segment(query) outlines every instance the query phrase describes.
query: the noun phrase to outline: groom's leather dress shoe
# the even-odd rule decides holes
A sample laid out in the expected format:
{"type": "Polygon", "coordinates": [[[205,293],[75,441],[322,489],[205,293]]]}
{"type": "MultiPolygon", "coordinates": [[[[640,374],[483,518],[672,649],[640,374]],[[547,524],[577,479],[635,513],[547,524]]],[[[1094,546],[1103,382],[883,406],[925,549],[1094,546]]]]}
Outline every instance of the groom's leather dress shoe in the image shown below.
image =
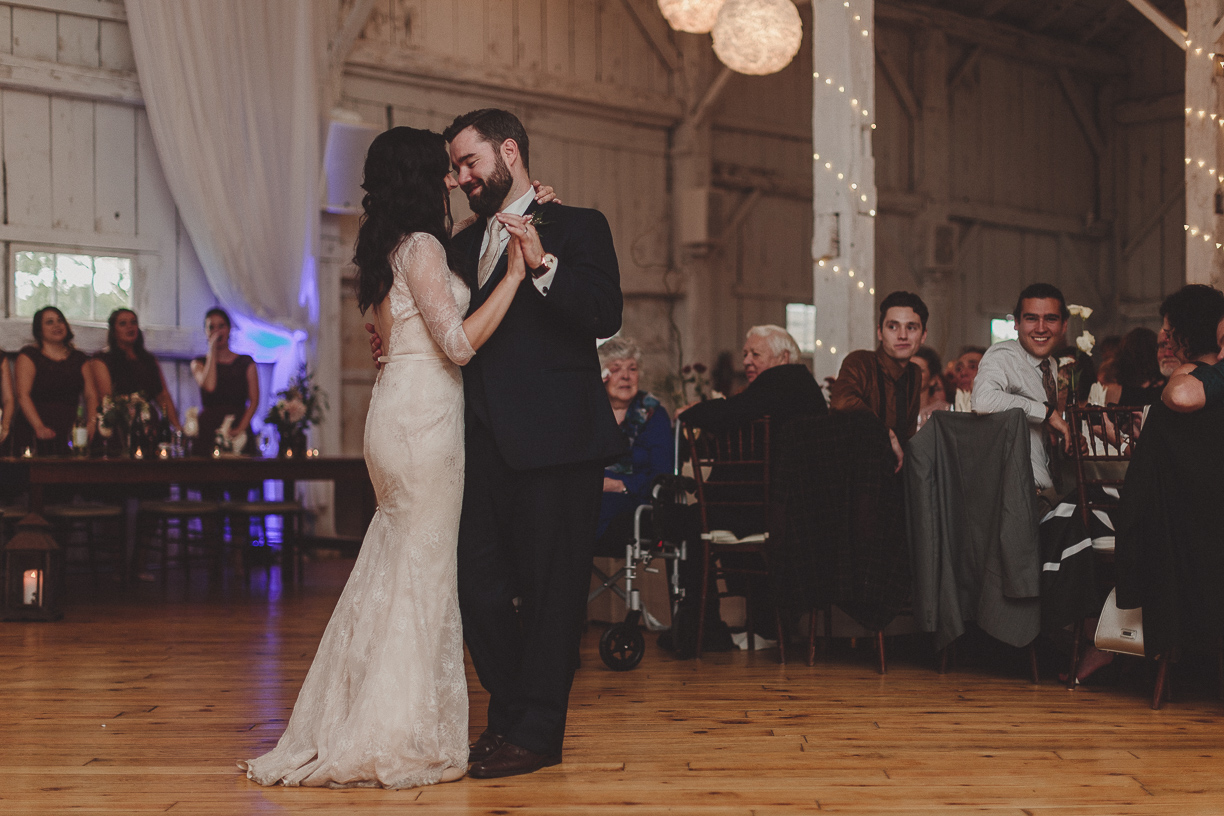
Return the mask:
{"type": "Polygon", "coordinates": [[[469,776],[479,779],[490,779],[531,773],[541,768],[561,764],[561,755],[542,755],[510,743],[505,743],[486,759],[473,765],[469,771],[469,776]]]}
{"type": "Polygon", "coordinates": [[[486,759],[505,743],[504,737],[489,730],[485,730],[474,744],[470,745],[468,763],[478,763],[486,759]]]}

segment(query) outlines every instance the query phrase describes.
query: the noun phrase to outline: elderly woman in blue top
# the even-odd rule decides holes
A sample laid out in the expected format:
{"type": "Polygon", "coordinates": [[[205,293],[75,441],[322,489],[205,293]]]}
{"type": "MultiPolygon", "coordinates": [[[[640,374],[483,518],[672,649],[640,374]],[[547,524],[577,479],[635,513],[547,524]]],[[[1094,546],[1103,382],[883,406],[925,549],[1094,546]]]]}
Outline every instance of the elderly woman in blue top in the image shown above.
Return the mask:
{"type": "Polygon", "coordinates": [[[666,410],[654,396],[638,388],[641,351],[632,340],[617,335],[598,348],[604,382],[614,415],[630,446],[628,453],[604,471],[604,490],[598,529],[600,554],[619,555],[632,536],[633,515],[636,507],[649,501],[650,485],[655,476],[672,471],[674,458],[670,419],[666,410]]]}

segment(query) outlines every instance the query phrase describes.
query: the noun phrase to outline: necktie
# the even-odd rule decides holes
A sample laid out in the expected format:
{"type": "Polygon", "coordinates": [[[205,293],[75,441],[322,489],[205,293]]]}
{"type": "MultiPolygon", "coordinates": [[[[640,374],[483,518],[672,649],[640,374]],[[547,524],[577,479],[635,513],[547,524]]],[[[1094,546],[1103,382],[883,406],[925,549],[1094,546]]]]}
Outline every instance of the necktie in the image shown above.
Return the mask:
{"type": "Polygon", "coordinates": [[[494,217],[490,217],[487,227],[487,245],[479,261],[478,272],[478,288],[483,287],[491,275],[501,253],[500,241],[501,223],[494,217]]]}
{"type": "Polygon", "coordinates": [[[1047,358],[1042,361],[1040,366],[1042,373],[1043,386],[1047,399],[1047,405],[1054,406],[1057,410],[1057,397],[1058,399],[1057,386],[1054,377],[1050,360],[1047,358]]]}

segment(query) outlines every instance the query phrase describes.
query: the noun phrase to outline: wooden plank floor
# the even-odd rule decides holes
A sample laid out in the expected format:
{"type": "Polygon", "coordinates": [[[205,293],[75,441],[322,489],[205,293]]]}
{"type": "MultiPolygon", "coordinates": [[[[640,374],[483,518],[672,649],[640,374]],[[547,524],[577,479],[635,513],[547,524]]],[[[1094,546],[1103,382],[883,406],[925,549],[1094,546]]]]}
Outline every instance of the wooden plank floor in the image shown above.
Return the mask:
{"type": "MultiPolygon", "coordinates": [[[[146,584],[129,593],[75,578],[76,601],[57,624],[0,624],[0,693],[6,715],[0,723],[0,814],[137,813],[209,814],[391,813],[414,807],[436,814],[791,813],[1224,814],[1224,703],[1195,694],[1152,713],[1138,689],[1083,689],[1070,693],[1051,680],[1035,688],[1016,674],[965,669],[939,677],[925,661],[896,661],[885,678],[874,673],[869,652],[838,654],[812,668],[774,663],[774,653],[712,655],[700,663],[673,661],[653,645],[638,670],[617,674],[604,669],[595,652],[598,629],[588,634],[573,696],[564,764],[529,776],[497,781],[472,780],[408,791],[259,788],[235,769],[234,760],[261,754],[277,740],[351,561],[311,565],[305,590],[283,596],[257,578],[251,590],[209,588],[204,581],[167,592],[146,584]]],[[[480,732],[484,698],[474,692],[473,734],[480,732]]]]}

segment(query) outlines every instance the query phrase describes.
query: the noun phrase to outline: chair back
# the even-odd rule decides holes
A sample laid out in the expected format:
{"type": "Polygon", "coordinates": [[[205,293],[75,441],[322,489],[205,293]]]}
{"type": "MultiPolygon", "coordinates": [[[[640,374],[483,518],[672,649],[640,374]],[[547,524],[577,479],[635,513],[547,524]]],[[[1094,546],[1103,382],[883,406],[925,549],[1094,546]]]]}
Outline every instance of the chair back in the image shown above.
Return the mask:
{"type": "Polygon", "coordinates": [[[1101,500],[1102,491],[1093,491],[1093,487],[1112,487],[1116,493],[1124,483],[1124,464],[1111,468],[1107,463],[1127,463],[1131,458],[1141,427],[1143,407],[1076,405],[1069,409],[1069,423],[1072,435],[1072,446],[1076,464],[1077,487],[1079,507],[1086,528],[1093,510],[1109,511],[1117,507],[1118,499],[1101,500]]]}
{"type": "Polygon", "coordinates": [[[719,514],[715,511],[724,508],[738,516],[760,517],[760,526],[752,532],[769,532],[770,472],[770,420],[767,416],[750,422],[728,431],[714,432],[685,425],[685,433],[689,446],[703,533],[709,533],[719,514]]]}

